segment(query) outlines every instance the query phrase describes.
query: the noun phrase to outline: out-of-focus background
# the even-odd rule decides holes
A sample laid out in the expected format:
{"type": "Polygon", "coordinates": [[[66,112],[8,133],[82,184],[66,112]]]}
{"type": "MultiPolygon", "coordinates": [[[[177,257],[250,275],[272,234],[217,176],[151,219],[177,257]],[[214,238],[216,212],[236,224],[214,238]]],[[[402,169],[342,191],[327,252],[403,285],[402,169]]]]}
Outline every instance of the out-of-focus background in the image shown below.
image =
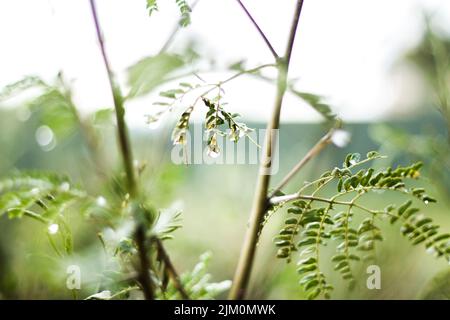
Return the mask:
{"type": "MultiPolygon", "coordinates": [[[[330,147],[299,175],[288,191],[294,191],[303,181],[315,178],[324,170],[339,166],[346,153],[376,150],[389,157],[376,165],[405,164],[420,160],[425,163],[423,182],[439,203],[422,208],[446,229],[450,230],[449,203],[450,185],[450,110],[448,97],[450,69],[450,4],[446,0],[358,1],[306,0],[295,48],[291,73],[299,90],[323,95],[335,113],[347,123],[346,128],[352,135],[352,142],[345,148],[330,147]]],[[[133,145],[137,160],[149,163],[144,182],[156,206],[161,208],[175,206],[183,208],[183,227],[167,245],[180,271],[192,269],[202,252],[212,251],[211,273],[214,280],[231,279],[244,234],[257,174],[256,165],[173,165],[170,160],[170,133],[175,123],[170,117],[153,130],[146,122],[146,115],[154,113],[152,104],[158,94],[156,90],[148,96],[131,101],[127,106],[127,116],[132,132],[133,145]]],[[[94,112],[112,105],[107,79],[98,49],[88,1],[40,0],[17,0],[0,2],[0,26],[3,31],[0,80],[1,88],[28,75],[35,75],[51,82],[59,71],[70,84],[74,100],[83,117],[88,118],[94,112]]],[[[26,107],[24,96],[0,102],[0,177],[4,176],[16,169],[46,169],[66,173],[96,195],[101,196],[80,131],[68,122],[54,129],[41,123],[50,116],[26,107]]],[[[193,11],[192,25],[178,32],[168,51],[179,52],[192,47],[204,62],[198,73],[209,82],[223,79],[231,74],[225,67],[239,60],[247,60],[250,66],[273,61],[272,56],[234,0],[199,1],[193,11]]],[[[33,220],[8,220],[4,215],[0,219],[0,298],[71,298],[71,293],[65,287],[65,270],[49,246],[46,235],[33,220]]],[[[149,17],[143,1],[103,1],[98,1],[98,8],[112,65],[124,86],[127,67],[143,57],[156,54],[178,21],[178,13],[174,1],[160,1],[160,11],[149,17]]],[[[350,292],[328,265],[324,266],[336,288],[332,298],[364,298],[399,299],[417,298],[435,274],[449,267],[442,261],[437,261],[421,248],[413,247],[392,227],[376,255],[382,271],[382,290],[368,290],[365,285],[366,273],[362,263],[357,287],[350,292]]],[[[319,114],[294,96],[288,96],[283,109],[280,136],[280,172],[272,179],[277,182],[327,130],[319,114]]],[[[271,240],[284,218],[284,212],[279,212],[265,231],[259,249],[251,293],[251,298],[297,299],[305,297],[299,287],[295,267],[273,258],[276,251],[271,240]]],[[[243,77],[224,87],[229,111],[240,113],[250,127],[263,128],[270,112],[275,90],[272,84],[249,77],[243,77]]],[[[285,1],[247,0],[246,3],[279,52],[283,49],[295,1],[285,1]]],[[[95,225],[86,223],[73,211],[70,222],[74,229],[75,255],[66,262],[85,265],[90,275],[94,275],[99,262],[95,225]]],[[[113,126],[99,122],[96,127],[101,134],[101,149],[106,167],[115,169],[119,166],[113,126]]],[[[367,200],[367,206],[378,204],[381,198],[372,197],[367,200]]],[[[382,202],[389,203],[391,195],[382,195],[382,202]]]]}

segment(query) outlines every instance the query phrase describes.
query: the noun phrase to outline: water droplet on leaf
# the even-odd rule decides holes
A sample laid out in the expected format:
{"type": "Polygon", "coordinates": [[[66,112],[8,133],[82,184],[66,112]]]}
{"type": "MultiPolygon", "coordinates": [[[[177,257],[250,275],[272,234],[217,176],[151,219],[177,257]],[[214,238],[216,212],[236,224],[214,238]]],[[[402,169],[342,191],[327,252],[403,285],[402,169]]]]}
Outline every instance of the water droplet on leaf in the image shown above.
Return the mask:
{"type": "Polygon", "coordinates": [[[220,155],[220,151],[218,147],[214,147],[216,148],[210,148],[207,153],[211,158],[216,158],[220,155]]]}
{"type": "Polygon", "coordinates": [[[99,196],[98,198],[97,196],[96,203],[97,205],[101,207],[102,207],[106,206],[107,202],[107,201],[103,196],[99,196]]]}
{"type": "Polygon", "coordinates": [[[336,145],[337,147],[342,148],[344,147],[350,142],[351,138],[351,134],[347,131],[339,129],[333,132],[331,139],[332,143],[336,145]]]}
{"type": "Polygon", "coordinates": [[[55,234],[57,233],[59,229],[59,225],[57,224],[52,224],[48,226],[48,233],[51,234],[55,234]]]}
{"type": "Polygon", "coordinates": [[[49,127],[45,125],[43,125],[38,128],[35,133],[35,137],[36,141],[39,145],[45,152],[50,151],[55,148],[56,144],[56,141],[53,130],[49,127]]]}
{"type": "Polygon", "coordinates": [[[70,190],[70,184],[67,182],[63,182],[60,186],[59,188],[61,190],[59,191],[66,192],[70,190]]]}

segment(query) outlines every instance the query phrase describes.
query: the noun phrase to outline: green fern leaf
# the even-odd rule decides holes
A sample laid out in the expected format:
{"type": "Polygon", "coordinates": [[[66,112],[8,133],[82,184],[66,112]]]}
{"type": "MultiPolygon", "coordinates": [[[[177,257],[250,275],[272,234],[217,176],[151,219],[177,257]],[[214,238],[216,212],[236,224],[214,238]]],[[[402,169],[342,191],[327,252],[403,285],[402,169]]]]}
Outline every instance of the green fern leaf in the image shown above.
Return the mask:
{"type": "MultiPolygon", "coordinates": [[[[355,279],[352,269],[356,262],[376,259],[375,244],[383,240],[382,231],[376,224],[376,219],[390,219],[391,224],[400,224],[400,231],[414,245],[424,245],[428,252],[450,261],[450,234],[439,232],[440,227],[430,218],[421,213],[413,204],[414,199],[419,200],[426,204],[437,201],[426,194],[424,188],[407,188],[408,180],[420,178],[421,162],[406,166],[390,167],[376,172],[373,168],[355,170],[370,161],[383,157],[376,152],[369,152],[363,160],[358,153],[348,154],[343,163],[343,167],[327,171],[316,180],[306,184],[297,194],[278,197],[284,206],[289,201],[296,200],[288,205],[288,217],[279,233],[274,239],[278,251],[277,256],[290,262],[293,251],[301,250],[297,271],[301,278],[300,282],[308,297],[312,299],[322,295],[326,298],[330,296],[332,286],[328,284],[318,262],[320,258],[320,247],[326,245],[330,237],[336,241],[336,254],[331,258],[335,271],[339,272],[344,280],[348,281],[350,287],[354,287],[355,279]],[[367,208],[360,204],[360,198],[369,193],[375,193],[375,191],[386,191],[398,193],[412,198],[397,207],[392,204],[381,210],[367,208]],[[332,183],[336,184],[337,193],[328,199],[318,196],[319,190],[332,183]],[[370,215],[356,227],[352,221],[356,214],[370,215]],[[355,194],[351,201],[343,201],[339,199],[350,194],[355,194]]],[[[276,195],[271,200],[271,206],[279,205],[276,195]]]]}

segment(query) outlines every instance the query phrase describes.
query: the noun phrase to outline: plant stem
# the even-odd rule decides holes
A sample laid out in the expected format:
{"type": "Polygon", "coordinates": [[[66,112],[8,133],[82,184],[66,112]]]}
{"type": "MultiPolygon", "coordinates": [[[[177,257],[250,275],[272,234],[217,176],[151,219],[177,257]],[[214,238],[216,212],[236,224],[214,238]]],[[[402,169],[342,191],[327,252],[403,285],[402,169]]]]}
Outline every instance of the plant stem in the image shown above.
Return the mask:
{"type": "Polygon", "coordinates": [[[294,19],[291,25],[291,30],[290,30],[288,43],[286,51],[284,58],[286,60],[286,64],[289,65],[291,58],[294,44],[298,25],[304,1],[302,0],[297,0],[296,8],[295,11],[294,15],[294,19]]]}
{"type": "Polygon", "coordinates": [[[119,87],[115,81],[114,75],[110,66],[109,60],[105,49],[103,37],[98,18],[95,4],[95,0],[90,0],[91,8],[94,20],[97,36],[103,60],[107,73],[110,87],[113,97],[115,111],[118,130],[117,130],[120,147],[127,178],[128,190],[130,192],[130,196],[136,196],[137,187],[135,175],[133,167],[131,147],[129,143],[128,132],[124,118],[125,114],[124,105],[124,100],[119,87]]]}
{"type": "Polygon", "coordinates": [[[282,180],[278,186],[270,193],[269,198],[271,198],[287,184],[311,159],[317,155],[331,142],[331,138],[335,129],[333,128],[316,143],[300,161],[282,180]]]}
{"type": "Polygon", "coordinates": [[[240,71],[226,79],[216,84],[209,84],[204,86],[211,86],[213,87],[206,90],[198,96],[192,105],[194,106],[203,98],[208,94],[210,93],[219,87],[243,75],[248,74],[253,74],[258,71],[265,68],[270,67],[276,67],[279,65],[275,64],[266,64],[251,68],[253,69],[244,70],[240,71]]]}
{"type": "Polygon", "coordinates": [[[110,300],[120,296],[131,291],[135,290],[139,290],[139,287],[135,286],[131,286],[131,287],[126,288],[112,295],[111,294],[110,300]]]}
{"type": "Polygon", "coordinates": [[[298,0],[297,3],[285,55],[282,59],[278,59],[278,79],[277,94],[271,118],[267,126],[267,130],[265,140],[265,145],[262,153],[262,157],[256,190],[249,222],[249,227],[246,234],[238,263],[229,297],[231,299],[244,299],[248,286],[255,255],[260,225],[268,204],[267,194],[270,180],[270,176],[267,172],[270,166],[273,155],[273,138],[272,133],[279,128],[280,114],[284,96],[286,91],[288,71],[296,33],[303,4],[303,0],[298,0]]]}
{"type": "Polygon", "coordinates": [[[240,0],[237,0],[237,1],[248,17],[256,28],[266,44],[269,49],[276,60],[280,59],[279,58],[279,55],[278,55],[270,42],[265,34],[254,19],[250,13],[244,5],[240,0]]]}
{"type": "MultiPolygon", "coordinates": [[[[135,174],[133,166],[131,146],[129,141],[128,132],[125,120],[124,100],[119,87],[116,83],[114,77],[106,52],[95,4],[95,0],[90,0],[91,9],[95,25],[96,32],[108,78],[112,95],[113,95],[114,105],[117,123],[117,130],[121,154],[126,173],[128,191],[131,198],[136,198],[137,194],[137,186],[135,174]]],[[[154,287],[149,273],[150,263],[148,255],[148,248],[146,242],[145,231],[145,227],[142,223],[138,223],[135,233],[135,237],[138,248],[140,265],[139,275],[139,279],[145,298],[149,300],[154,299],[154,287]]]]}
{"type": "MultiPolygon", "coordinates": [[[[305,195],[294,194],[290,195],[283,196],[271,198],[271,203],[275,204],[283,202],[291,201],[296,200],[305,200],[323,202],[331,204],[343,205],[356,207],[362,210],[372,214],[376,214],[379,212],[365,207],[354,202],[357,198],[349,202],[347,201],[339,201],[334,199],[338,196],[342,196],[339,194],[331,199],[324,198],[310,195],[305,195]]],[[[389,214],[384,212],[382,213],[389,214]]]]}
{"type": "Polygon", "coordinates": [[[148,248],[146,242],[146,230],[144,225],[141,224],[137,226],[135,233],[135,239],[137,244],[140,264],[140,269],[138,274],[138,278],[143,292],[146,300],[154,300],[154,285],[149,273],[151,265],[148,255],[148,248]]]}
{"type": "MultiPolygon", "coordinates": [[[[167,50],[172,43],[176,35],[180,29],[181,28],[180,23],[179,23],[181,19],[180,19],[169,35],[169,36],[159,51],[158,54],[161,54],[167,51],[167,50]]],[[[190,5],[191,10],[193,10],[200,0],[197,0],[190,5]]]]}
{"type": "MultiPolygon", "coordinates": [[[[22,211],[24,215],[37,220],[41,222],[47,224],[51,222],[49,220],[34,212],[30,210],[24,210],[22,211]]],[[[17,210],[22,210],[18,208],[12,208],[7,210],[8,213],[17,210]]]]}
{"type": "Polygon", "coordinates": [[[264,64],[251,69],[245,70],[243,70],[224,80],[219,83],[222,85],[231,81],[245,74],[250,74],[255,73],[261,70],[262,69],[269,67],[277,67],[277,65],[272,63],[273,64],[264,64]]]}
{"type": "Polygon", "coordinates": [[[154,240],[156,244],[158,252],[158,254],[163,261],[167,272],[169,277],[171,278],[175,287],[179,292],[183,300],[190,300],[189,296],[185,290],[180,280],[180,278],[175,268],[160,239],[156,238],[154,240]]]}

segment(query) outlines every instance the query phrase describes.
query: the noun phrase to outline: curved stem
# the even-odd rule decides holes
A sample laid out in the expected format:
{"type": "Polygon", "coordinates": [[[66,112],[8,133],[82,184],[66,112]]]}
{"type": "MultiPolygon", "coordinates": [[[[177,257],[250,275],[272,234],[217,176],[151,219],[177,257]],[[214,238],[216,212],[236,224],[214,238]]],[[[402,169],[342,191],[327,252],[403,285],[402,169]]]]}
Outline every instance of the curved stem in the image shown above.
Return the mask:
{"type": "Polygon", "coordinates": [[[247,70],[243,70],[230,77],[225,80],[221,81],[220,84],[222,85],[235,79],[236,78],[245,74],[251,74],[256,72],[264,68],[271,67],[277,67],[277,64],[270,63],[272,64],[264,64],[247,70]]]}
{"type": "MultiPolygon", "coordinates": [[[[96,33],[100,48],[103,60],[107,73],[111,91],[113,96],[117,125],[117,131],[121,154],[126,173],[127,185],[127,189],[131,198],[137,197],[137,186],[134,168],[133,167],[133,157],[128,135],[128,130],[125,121],[125,117],[124,100],[119,87],[116,83],[114,77],[106,52],[103,38],[96,9],[95,0],[90,0],[91,10],[95,25],[96,33]]],[[[139,280],[146,299],[154,299],[154,286],[149,273],[150,263],[148,255],[148,250],[145,237],[145,227],[142,223],[138,223],[135,233],[135,237],[138,248],[140,265],[139,276],[139,280]]]]}
{"type": "MultiPolygon", "coordinates": [[[[34,212],[30,210],[24,210],[22,211],[24,215],[46,224],[50,222],[51,221],[34,212]]],[[[7,210],[8,213],[15,210],[22,210],[19,208],[12,208],[7,210]]]]}
{"type": "Polygon", "coordinates": [[[327,146],[331,143],[331,138],[335,129],[333,128],[315,144],[300,161],[282,180],[278,186],[270,193],[269,198],[273,197],[276,193],[282,189],[309,161],[317,155],[327,146]]]}
{"type": "Polygon", "coordinates": [[[162,243],[160,239],[155,238],[154,240],[156,243],[157,249],[160,257],[164,262],[165,268],[169,277],[172,279],[174,286],[179,292],[183,300],[190,300],[189,296],[184,288],[179,276],[173,264],[162,243]]]}
{"type": "Polygon", "coordinates": [[[104,65],[106,69],[111,92],[113,97],[116,118],[118,130],[117,130],[120,148],[124,166],[126,171],[126,175],[128,184],[128,189],[131,196],[135,196],[137,191],[135,174],[134,172],[132,158],[132,151],[129,143],[128,132],[124,118],[125,114],[124,105],[124,100],[119,87],[115,81],[114,75],[111,68],[104,44],[104,41],[99,22],[96,9],[95,0],[90,0],[92,14],[94,19],[97,37],[102,55],[104,65]]]}
{"type": "Polygon", "coordinates": [[[237,0],[238,3],[244,11],[255,27],[258,31],[261,36],[269,49],[276,60],[280,59],[279,58],[279,55],[278,55],[270,42],[265,34],[259,26],[255,20],[247,9],[244,5],[240,0],[237,0]]]}
{"type": "Polygon", "coordinates": [[[214,84],[208,84],[204,86],[211,86],[213,87],[208,89],[203,92],[203,93],[199,95],[193,103],[192,106],[195,106],[200,100],[201,99],[214,90],[219,87],[243,75],[247,74],[251,74],[268,67],[277,67],[277,65],[275,64],[265,64],[254,68],[246,70],[243,70],[218,83],[214,84]]]}
{"type": "Polygon", "coordinates": [[[199,96],[194,104],[195,105],[198,100],[211,92],[218,87],[227,83],[243,75],[247,74],[251,74],[268,67],[277,67],[277,65],[275,64],[264,64],[251,69],[245,70],[240,71],[226,79],[222,81],[221,81],[217,84],[210,84],[215,87],[209,89],[204,92],[199,96]]]}
{"type": "Polygon", "coordinates": [[[331,199],[314,196],[293,194],[293,195],[284,196],[276,197],[272,198],[271,203],[277,203],[290,201],[297,200],[309,200],[323,202],[331,204],[343,205],[356,207],[362,210],[372,214],[384,213],[390,216],[396,216],[386,212],[382,212],[370,209],[363,206],[357,203],[350,201],[339,201],[334,199],[338,197],[336,196],[341,196],[342,194],[337,195],[331,199]]]}
{"type": "Polygon", "coordinates": [[[255,255],[260,225],[268,206],[267,194],[270,180],[270,172],[273,154],[274,137],[273,134],[279,127],[281,109],[287,86],[287,79],[290,61],[299,20],[303,4],[303,0],[298,0],[290,32],[289,39],[284,58],[278,60],[278,82],[276,98],[271,118],[267,126],[264,149],[263,149],[259,175],[249,222],[249,227],[246,234],[229,296],[230,299],[244,299],[248,286],[255,255]]]}

